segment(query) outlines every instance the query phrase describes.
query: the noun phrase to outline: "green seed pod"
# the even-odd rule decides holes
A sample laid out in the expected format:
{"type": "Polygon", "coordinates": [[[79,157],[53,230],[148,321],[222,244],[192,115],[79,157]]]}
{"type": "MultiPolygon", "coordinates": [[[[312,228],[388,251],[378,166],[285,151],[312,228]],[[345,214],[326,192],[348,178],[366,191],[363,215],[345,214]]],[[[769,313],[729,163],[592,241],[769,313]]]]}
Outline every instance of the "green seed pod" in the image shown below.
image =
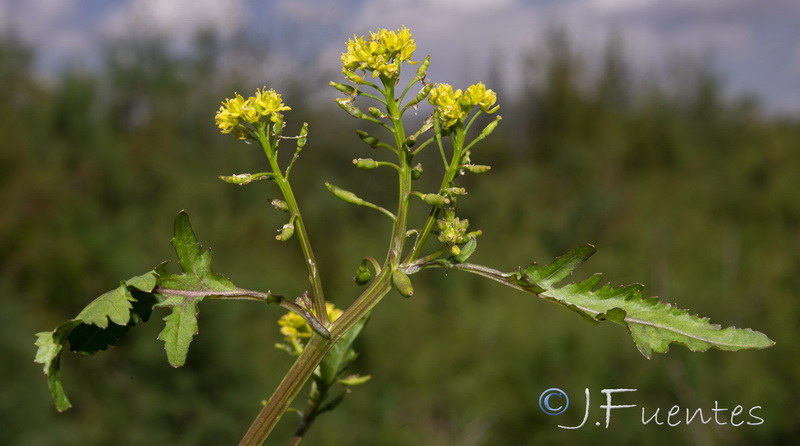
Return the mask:
{"type": "Polygon", "coordinates": [[[280,241],[288,241],[293,235],[295,230],[295,226],[291,223],[286,223],[281,229],[279,235],[276,236],[276,239],[280,241]]]}
{"type": "Polygon", "coordinates": [[[368,267],[367,261],[368,260],[364,259],[359,266],[354,277],[354,280],[356,284],[361,286],[366,284],[370,281],[371,277],[371,273],[368,267]]]}
{"type": "Polygon", "coordinates": [[[444,189],[447,194],[457,196],[466,194],[466,192],[465,188],[457,187],[452,187],[444,189]]]}
{"type": "Polygon", "coordinates": [[[357,375],[350,375],[344,378],[339,379],[337,382],[342,385],[349,387],[360,385],[367,382],[371,379],[371,375],[364,375],[364,376],[355,374],[357,375]]]}
{"type": "Polygon", "coordinates": [[[407,298],[413,295],[413,288],[410,280],[408,276],[404,273],[398,270],[394,270],[392,276],[392,283],[395,288],[402,296],[407,298]]]}
{"type": "Polygon", "coordinates": [[[352,116],[356,118],[361,118],[365,117],[364,113],[357,107],[352,103],[352,99],[348,98],[342,99],[340,98],[335,100],[338,105],[345,111],[352,116]]]}
{"type": "Polygon", "coordinates": [[[373,148],[377,148],[380,141],[376,138],[361,130],[356,130],[357,133],[361,140],[368,145],[373,148]]]}
{"type": "Polygon", "coordinates": [[[351,95],[356,91],[354,87],[344,84],[338,83],[331,81],[329,84],[341,92],[348,95],[351,95]]]}
{"type": "Polygon", "coordinates": [[[365,203],[365,201],[351,192],[345,190],[326,182],[325,184],[329,191],[338,198],[346,202],[354,204],[360,205],[365,203]]]}
{"type": "Polygon", "coordinates": [[[411,172],[411,176],[412,180],[416,180],[420,178],[421,177],[423,173],[423,169],[421,163],[419,163],[414,167],[412,168],[411,172]]]}
{"type": "Polygon", "coordinates": [[[356,83],[357,84],[361,84],[364,82],[362,77],[351,71],[343,70],[343,73],[346,78],[352,82],[356,83]]]}
{"type": "Polygon", "coordinates": [[[471,157],[471,151],[469,150],[465,150],[461,156],[460,164],[464,165],[471,164],[470,155],[471,157]]]}
{"type": "Polygon", "coordinates": [[[368,158],[361,158],[357,159],[354,159],[353,162],[359,169],[367,170],[371,170],[377,168],[379,164],[374,159],[368,158]]]}
{"type": "Polygon", "coordinates": [[[430,56],[427,56],[422,62],[416,73],[417,78],[422,79],[424,79],[426,75],[428,67],[430,63],[430,56]]]}
{"type": "Polygon", "coordinates": [[[297,140],[297,148],[298,150],[302,150],[305,146],[307,142],[308,128],[308,123],[304,123],[300,131],[300,133],[297,140]]]}
{"type": "Polygon", "coordinates": [[[223,181],[227,183],[239,185],[244,185],[249,183],[254,180],[255,175],[249,174],[235,174],[237,175],[223,176],[219,176],[218,178],[223,181]]]}
{"type": "Polygon", "coordinates": [[[491,166],[485,165],[473,165],[470,164],[462,166],[462,167],[473,173],[474,173],[478,174],[487,172],[491,170],[491,166]]]}
{"type": "Polygon", "coordinates": [[[368,112],[374,117],[379,119],[385,117],[385,114],[380,111],[377,107],[372,106],[368,108],[368,112]]]}
{"type": "Polygon", "coordinates": [[[475,237],[471,237],[458,253],[453,253],[455,262],[462,263],[468,260],[468,259],[474,252],[477,246],[477,241],[475,237]]]}
{"type": "Polygon", "coordinates": [[[279,114],[280,113],[275,113],[274,116],[275,116],[275,120],[273,124],[272,131],[273,135],[279,136],[281,135],[284,127],[283,115],[279,114]]]}
{"type": "Polygon", "coordinates": [[[282,200],[278,199],[274,199],[270,202],[272,206],[273,206],[278,210],[284,212],[288,212],[289,208],[286,202],[282,200]]]}
{"type": "Polygon", "coordinates": [[[423,123],[422,127],[420,129],[416,134],[418,135],[423,133],[429,130],[434,127],[434,124],[433,115],[431,115],[427,117],[423,123]]]}
{"type": "Polygon", "coordinates": [[[484,128],[479,136],[481,139],[489,136],[494,130],[497,126],[500,120],[502,119],[501,116],[498,116],[484,128]]]}
{"type": "Polygon", "coordinates": [[[428,97],[433,87],[433,84],[428,84],[423,87],[417,94],[413,100],[412,100],[403,107],[407,109],[414,106],[428,97]]]}
{"type": "Polygon", "coordinates": [[[447,206],[450,202],[449,198],[436,194],[423,194],[419,197],[426,203],[433,206],[447,206]]]}

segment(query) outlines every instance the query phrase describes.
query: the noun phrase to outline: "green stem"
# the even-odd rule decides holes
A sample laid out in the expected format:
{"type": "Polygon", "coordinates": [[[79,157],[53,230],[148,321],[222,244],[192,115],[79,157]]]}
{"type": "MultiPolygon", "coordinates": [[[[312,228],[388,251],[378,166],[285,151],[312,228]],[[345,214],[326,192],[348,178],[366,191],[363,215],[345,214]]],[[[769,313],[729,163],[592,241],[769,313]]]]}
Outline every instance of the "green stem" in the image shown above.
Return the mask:
{"type": "Polygon", "coordinates": [[[391,242],[386,261],[386,266],[390,269],[394,269],[401,255],[406,237],[409,200],[411,193],[411,153],[405,145],[406,136],[402,123],[402,117],[398,102],[394,99],[394,86],[390,84],[387,88],[387,111],[393,123],[393,131],[399,162],[398,177],[399,181],[398,194],[398,207],[391,237],[391,242]]]}
{"type": "Polygon", "coordinates": [[[264,128],[259,131],[258,136],[274,175],[272,179],[276,182],[282,194],[292,216],[296,234],[304,256],[312,290],[311,294],[314,311],[317,318],[324,327],[329,324],[322,286],[315,259],[300,210],[291,186],[278,165],[277,152],[268,137],[264,128]]]}
{"type": "MultiPolygon", "coordinates": [[[[443,177],[439,190],[440,191],[446,188],[455,178],[458,172],[463,150],[464,136],[465,132],[460,127],[453,130],[456,134],[456,138],[451,138],[451,142],[453,146],[453,156],[443,177]]],[[[433,227],[437,220],[440,208],[439,206],[434,206],[419,235],[416,240],[413,248],[403,263],[408,264],[412,262],[419,257],[421,251],[428,237],[432,232],[433,227]]]]}
{"type": "Polygon", "coordinates": [[[391,272],[388,268],[384,268],[381,273],[331,327],[331,339],[327,340],[319,336],[313,336],[304,350],[295,362],[240,442],[240,446],[259,446],[263,444],[291,403],[305,384],[311,377],[317,367],[331,348],[388,293],[391,289],[391,272]]]}
{"type": "Polygon", "coordinates": [[[314,331],[321,336],[330,339],[330,334],[328,329],[312,314],[303,307],[294,302],[279,295],[251,290],[245,289],[240,289],[233,291],[215,291],[203,290],[199,291],[170,289],[161,287],[156,287],[153,292],[159,294],[171,296],[180,296],[198,298],[220,299],[249,300],[268,303],[266,304],[276,303],[284,308],[301,316],[314,331]]]}

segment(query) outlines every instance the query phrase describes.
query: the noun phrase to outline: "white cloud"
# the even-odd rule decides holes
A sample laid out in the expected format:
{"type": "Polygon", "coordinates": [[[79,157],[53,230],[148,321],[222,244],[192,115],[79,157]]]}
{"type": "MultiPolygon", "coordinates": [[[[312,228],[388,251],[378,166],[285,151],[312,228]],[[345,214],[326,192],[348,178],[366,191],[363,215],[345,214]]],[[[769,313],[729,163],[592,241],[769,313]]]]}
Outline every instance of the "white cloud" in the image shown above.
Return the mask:
{"type": "Polygon", "coordinates": [[[313,24],[326,23],[340,20],[350,13],[343,2],[328,0],[276,0],[274,5],[276,14],[298,23],[308,24],[313,26],[313,24]]]}
{"type": "Polygon", "coordinates": [[[160,36],[167,39],[174,45],[181,47],[187,44],[196,33],[203,30],[213,30],[223,37],[229,36],[241,30],[245,23],[246,16],[244,0],[128,0],[104,18],[100,27],[104,34],[113,37],[136,35],[160,36]]]}
{"type": "Polygon", "coordinates": [[[290,66],[300,47],[302,56],[319,53],[318,67],[335,72],[346,39],[381,27],[395,29],[405,24],[413,31],[418,43],[418,58],[432,54],[431,79],[461,84],[484,80],[489,71],[488,63],[499,63],[499,72],[509,87],[521,84],[526,67],[522,57],[540,44],[545,31],[557,25],[566,29],[578,49],[590,55],[602,50],[610,30],[623,36],[626,53],[635,67],[662,69],[664,60],[674,53],[712,54],[717,67],[735,84],[771,95],[773,101],[786,95],[776,91],[774,79],[779,72],[796,74],[800,36],[793,30],[800,17],[800,3],[796,0],[764,0],[758,4],[744,0],[367,0],[215,0],[110,0],[98,11],[77,0],[0,0],[0,28],[10,26],[35,47],[41,59],[72,63],[95,54],[103,39],[136,36],[161,36],[174,47],[186,48],[194,34],[201,29],[214,29],[223,39],[254,25],[250,30],[281,43],[273,51],[282,52],[281,67],[290,66]],[[256,13],[265,15],[254,21],[256,13]]]}
{"type": "Polygon", "coordinates": [[[637,10],[650,6],[651,6],[659,0],[590,0],[587,2],[589,7],[602,11],[609,12],[625,12],[637,10]]]}

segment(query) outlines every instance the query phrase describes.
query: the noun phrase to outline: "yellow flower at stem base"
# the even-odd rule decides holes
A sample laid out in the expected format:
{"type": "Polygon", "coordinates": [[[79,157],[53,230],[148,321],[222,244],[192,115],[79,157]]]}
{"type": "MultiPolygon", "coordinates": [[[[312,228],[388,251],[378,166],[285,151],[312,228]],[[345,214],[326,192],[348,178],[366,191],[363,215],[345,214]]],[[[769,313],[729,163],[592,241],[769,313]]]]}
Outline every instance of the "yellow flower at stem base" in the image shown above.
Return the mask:
{"type": "MultiPolygon", "coordinates": [[[[302,352],[305,346],[306,340],[310,338],[313,332],[311,328],[301,316],[293,312],[289,312],[281,317],[278,321],[281,333],[288,344],[276,344],[277,348],[284,350],[295,356],[299,356],[302,352]]],[[[330,302],[326,302],[326,310],[330,323],[341,317],[343,311],[337,308],[330,302]]]]}

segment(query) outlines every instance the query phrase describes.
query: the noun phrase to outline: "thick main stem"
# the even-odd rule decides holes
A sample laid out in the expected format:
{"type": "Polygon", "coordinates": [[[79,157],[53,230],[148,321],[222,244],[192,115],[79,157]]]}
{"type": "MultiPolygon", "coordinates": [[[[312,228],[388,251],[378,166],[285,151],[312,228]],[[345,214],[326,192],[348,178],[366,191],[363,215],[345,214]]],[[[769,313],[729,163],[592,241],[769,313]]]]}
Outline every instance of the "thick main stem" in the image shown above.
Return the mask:
{"type": "Polygon", "coordinates": [[[385,268],[382,272],[343,315],[335,321],[331,328],[331,340],[327,340],[319,336],[313,336],[306,347],[291,368],[240,442],[240,446],[259,446],[263,444],[291,403],[314,372],[316,368],[331,348],[391,290],[391,272],[385,268]]]}

